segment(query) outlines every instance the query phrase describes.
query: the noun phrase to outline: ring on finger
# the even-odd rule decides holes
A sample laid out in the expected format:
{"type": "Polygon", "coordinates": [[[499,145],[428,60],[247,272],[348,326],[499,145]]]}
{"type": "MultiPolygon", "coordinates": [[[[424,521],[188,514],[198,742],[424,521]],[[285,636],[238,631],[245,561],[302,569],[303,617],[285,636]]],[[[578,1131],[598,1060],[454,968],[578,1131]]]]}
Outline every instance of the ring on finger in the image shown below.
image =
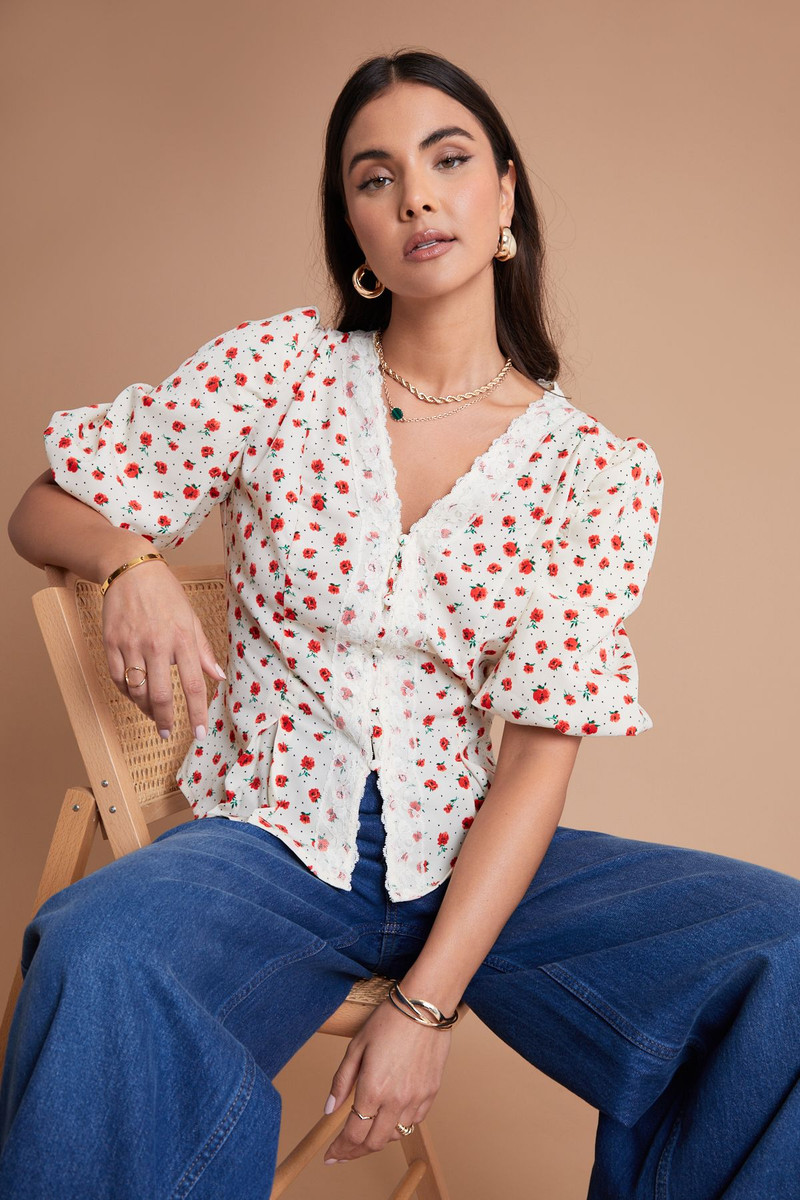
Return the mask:
{"type": "MultiPolygon", "coordinates": [[[[400,1131],[403,1136],[408,1136],[414,1131],[415,1127],[414,1123],[408,1126],[398,1122],[395,1127],[400,1131]]],[[[355,1113],[361,1120],[371,1120],[378,1114],[373,1114],[368,1116],[360,1113],[353,1104],[351,1107],[351,1111],[355,1113]]]]}
{"type": "Polygon", "coordinates": [[[138,688],[145,685],[147,677],[147,672],[144,666],[130,666],[125,669],[124,674],[125,681],[129,688],[138,688]],[[129,677],[129,672],[137,672],[141,673],[142,677],[138,682],[132,682],[129,677]]]}
{"type": "Polygon", "coordinates": [[[360,1119],[365,1120],[369,1120],[374,1119],[378,1113],[367,1116],[359,1112],[353,1103],[351,1106],[351,1111],[355,1113],[360,1119]]]}

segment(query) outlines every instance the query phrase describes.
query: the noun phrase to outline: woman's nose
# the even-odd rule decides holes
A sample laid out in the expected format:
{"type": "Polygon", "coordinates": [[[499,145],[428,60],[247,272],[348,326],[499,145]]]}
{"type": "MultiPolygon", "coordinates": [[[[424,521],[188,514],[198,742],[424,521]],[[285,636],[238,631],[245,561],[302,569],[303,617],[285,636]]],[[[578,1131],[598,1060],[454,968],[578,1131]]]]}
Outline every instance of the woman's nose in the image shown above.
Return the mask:
{"type": "Polygon", "coordinates": [[[417,175],[408,175],[404,183],[402,193],[403,210],[406,216],[413,217],[416,213],[436,211],[436,202],[430,186],[430,180],[427,184],[417,175]]]}

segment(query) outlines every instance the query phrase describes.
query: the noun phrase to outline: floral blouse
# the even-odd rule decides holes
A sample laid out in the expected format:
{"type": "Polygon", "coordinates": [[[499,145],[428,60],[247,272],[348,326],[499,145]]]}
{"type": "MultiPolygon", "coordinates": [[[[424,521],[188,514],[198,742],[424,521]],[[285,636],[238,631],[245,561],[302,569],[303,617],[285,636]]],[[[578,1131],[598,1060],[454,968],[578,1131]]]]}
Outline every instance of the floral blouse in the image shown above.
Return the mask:
{"type": "Polygon", "coordinates": [[[56,483],[117,525],[143,535],[161,550],[180,545],[218,503],[221,509],[227,570],[229,654],[226,679],[212,698],[207,738],[191,745],[177,780],[198,818],[220,816],[255,824],[282,840],[322,881],[350,891],[362,794],[370,770],[379,771],[385,831],[386,889],[393,902],[417,898],[446,880],[494,775],[491,718],[550,728],[572,736],[635,735],[653,726],[638,698],[638,668],[623,622],[638,607],[653,560],[660,521],[662,474],[652,446],[638,437],[621,438],[569,401],[557,384],[528,406],[412,528],[404,534],[373,334],[325,328],[315,307],[298,307],[262,320],[247,320],[207,342],[157,386],[134,382],[110,402],[55,413],[43,436],[56,483]]]}

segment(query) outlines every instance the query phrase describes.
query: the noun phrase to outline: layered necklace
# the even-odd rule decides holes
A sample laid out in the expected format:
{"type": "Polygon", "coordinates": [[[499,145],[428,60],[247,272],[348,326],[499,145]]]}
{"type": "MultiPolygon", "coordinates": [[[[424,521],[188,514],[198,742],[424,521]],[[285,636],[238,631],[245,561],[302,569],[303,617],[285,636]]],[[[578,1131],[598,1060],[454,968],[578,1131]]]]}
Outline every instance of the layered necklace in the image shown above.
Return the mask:
{"type": "Polygon", "coordinates": [[[383,393],[393,420],[401,422],[416,422],[440,419],[467,408],[481,400],[483,396],[500,384],[512,366],[511,358],[508,358],[499,373],[488,383],[477,389],[459,395],[433,396],[425,394],[389,367],[384,358],[381,340],[381,330],[375,330],[373,336],[373,341],[378,357],[382,380],[383,393]],[[406,417],[400,407],[392,406],[386,381],[387,374],[421,400],[431,404],[449,404],[456,403],[458,407],[427,417],[406,417]]]}

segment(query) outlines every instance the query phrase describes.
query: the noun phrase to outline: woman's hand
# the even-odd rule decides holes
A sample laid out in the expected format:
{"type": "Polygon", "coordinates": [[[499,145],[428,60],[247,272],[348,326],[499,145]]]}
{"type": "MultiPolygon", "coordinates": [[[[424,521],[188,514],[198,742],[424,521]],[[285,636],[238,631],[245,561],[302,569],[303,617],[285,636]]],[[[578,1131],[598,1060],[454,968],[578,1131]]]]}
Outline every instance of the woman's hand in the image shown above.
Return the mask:
{"type": "Polygon", "coordinates": [[[398,1122],[408,1126],[425,1118],[439,1089],[452,1038],[452,1030],[427,1027],[400,1012],[388,999],[378,1006],[349,1044],[342,1061],[334,1076],[331,1090],[336,1102],[333,1112],[347,1100],[355,1083],[356,1087],[353,1104],[364,1115],[378,1114],[371,1120],[362,1120],[352,1111],[337,1136],[323,1156],[326,1163],[331,1159],[346,1161],[380,1150],[389,1142],[404,1136],[396,1127],[398,1122]]]}
{"type": "Polygon", "coordinates": [[[177,663],[181,683],[186,699],[190,724],[197,738],[204,738],[208,724],[207,694],[204,673],[217,682],[225,678],[200,623],[178,580],[165,562],[153,561],[132,568],[115,579],[106,592],[103,603],[103,640],[111,677],[118,689],[154,721],[162,737],[169,737],[174,725],[173,692],[170,666],[177,663]],[[141,687],[136,685],[142,677],[133,667],[145,667],[146,677],[141,687]],[[125,668],[129,669],[130,685],[125,680],[125,668]]]}

